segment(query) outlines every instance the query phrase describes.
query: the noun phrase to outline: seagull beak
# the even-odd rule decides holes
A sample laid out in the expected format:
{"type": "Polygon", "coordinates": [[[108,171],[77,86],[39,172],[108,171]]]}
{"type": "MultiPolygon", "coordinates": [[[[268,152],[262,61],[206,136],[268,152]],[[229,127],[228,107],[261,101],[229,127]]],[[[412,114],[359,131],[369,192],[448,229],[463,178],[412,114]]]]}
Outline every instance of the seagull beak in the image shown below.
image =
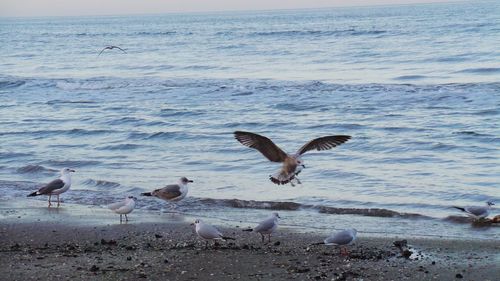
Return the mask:
{"type": "Polygon", "coordinates": [[[68,171],[73,172],[77,172],[75,170],[71,169],[68,171]]]}
{"type": "Polygon", "coordinates": [[[307,168],[306,167],[303,163],[302,166],[303,168],[307,168]]]}
{"type": "Polygon", "coordinates": [[[188,182],[193,183],[193,180],[188,180],[188,182]]]}

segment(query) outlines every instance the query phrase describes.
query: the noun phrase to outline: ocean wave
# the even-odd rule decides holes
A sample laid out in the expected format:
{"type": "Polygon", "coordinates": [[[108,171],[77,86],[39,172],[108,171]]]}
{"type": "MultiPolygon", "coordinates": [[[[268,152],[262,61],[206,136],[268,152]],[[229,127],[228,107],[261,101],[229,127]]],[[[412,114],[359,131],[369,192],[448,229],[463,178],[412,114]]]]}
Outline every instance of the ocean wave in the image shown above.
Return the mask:
{"type": "Polygon", "coordinates": [[[97,102],[88,100],[50,100],[45,103],[49,105],[60,104],[97,104],[97,102]]]}
{"type": "Polygon", "coordinates": [[[77,167],[96,166],[103,163],[99,162],[101,161],[83,160],[48,160],[43,162],[52,166],[63,167],[70,167],[68,168],[77,167]]]}
{"type": "Polygon", "coordinates": [[[109,181],[101,180],[88,179],[84,181],[83,180],[83,184],[97,187],[117,187],[121,185],[118,183],[109,181]]]}
{"type": "Polygon", "coordinates": [[[345,215],[346,214],[367,216],[380,217],[392,217],[415,218],[427,218],[423,215],[414,213],[402,213],[386,209],[374,208],[341,208],[318,205],[302,204],[294,202],[257,201],[251,200],[227,199],[222,199],[200,198],[197,201],[204,205],[215,205],[236,208],[261,209],[278,210],[295,211],[303,209],[311,209],[316,210],[320,213],[345,215]]]}
{"type": "Polygon", "coordinates": [[[10,89],[19,87],[27,83],[25,82],[27,81],[19,80],[13,80],[9,81],[0,81],[0,90],[5,89],[10,89]]]}
{"type": "Polygon", "coordinates": [[[8,159],[15,158],[30,157],[34,155],[30,153],[12,152],[0,152],[0,159],[8,159]]]}
{"type": "Polygon", "coordinates": [[[190,116],[190,117],[202,115],[205,113],[200,111],[184,110],[173,109],[167,108],[169,109],[161,109],[159,114],[158,115],[158,116],[163,117],[186,117],[190,116]]]}
{"type": "Polygon", "coordinates": [[[131,150],[140,148],[145,146],[141,145],[135,144],[126,143],[124,144],[109,145],[105,146],[96,148],[96,149],[101,150],[131,150]]]}
{"type": "Polygon", "coordinates": [[[175,31],[158,31],[154,32],[148,31],[141,31],[139,32],[135,32],[134,35],[147,36],[157,36],[170,35],[174,35],[178,33],[175,31]]]}
{"type": "Polygon", "coordinates": [[[56,172],[59,171],[54,169],[43,167],[45,166],[38,165],[34,165],[30,164],[16,169],[16,172],[24,174],[27,173],[32,173],[51,172],[56,172]]]}
{"type": "Polygon", "coordinates": [[[276,31],[256,32],[250,33],[249,36],[259,36],[264,37],[268,36],[287,37],[310,36],[351,36],[374,35],[378,35],[383,34],[388,32],[384,30],[364,30],[348,29],[343,30],[282,30],[276,31]]]}
{"type": "Polygon", "coordinates": [[[489,74],[496,74],[500,73],[500,68],[492,67],[486,67],[482,68],[470,68],[457,71],[453,73],[463,73],[478,74],[482,75],[489,74]]]}
{"type": "Polygon", "coordinates": [[[392,79],[397,80],[420,80],[428,78],[428,76],[422,75],[404,75],[402,76],[398,76],[392,79]]]}
{"type": "Polygon", "coordinates": [[[150,133],[138,132],[133,132],[128,135],[128,139],[138,140],[153,140],[158,139],[165,140],[172,139],[187,138],[191,137],[189,135],[183,132],[166,132],[163,131],[159,132],[150,133]]]}

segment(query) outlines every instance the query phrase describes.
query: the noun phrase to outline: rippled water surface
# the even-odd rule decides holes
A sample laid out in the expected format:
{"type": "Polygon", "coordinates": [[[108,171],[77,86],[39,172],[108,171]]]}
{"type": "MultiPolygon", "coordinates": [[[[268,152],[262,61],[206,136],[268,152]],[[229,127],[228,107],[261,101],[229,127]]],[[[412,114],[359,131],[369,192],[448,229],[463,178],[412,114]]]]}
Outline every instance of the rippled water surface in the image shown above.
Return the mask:
{"type": "MultiPolygon", "coordinates": [[[[500,127],[500,4],[493,2],[346,9],[119,17],[3,19],[0,26],[0,168],[2,197],[20,196],[54,177],[62,166],[76,168],[72,190],[63,196],[73,203],[102,204],[128,194],[135,194],[177,181],[180,176],[194,178],[187,201],[179,207],[186,211],[241,207],[236,203],[217,199],[256,200],[243,207],[263,208],[261,201],[290,201],[279,209],[303,211],[292,219],[296,225],[322,226],[310,213],[343,213],[335,208],[359,209],[365,216],[370,208],[393,211],[434,218],[443,218],[456,213],[450,206],[480,204],[487,200],[500,201],[500,127]],[[349,142],[330,151],[308,153],[304,158],[307,168],[301,174],[302,186],[274,186],[267,177],[278,168],[255,151],[240,145],[232,136],[234,130],[247,130],[266,135],[288,152],[293,152],[310,139],[328,134],[347,134],[353,137],[349,142]],[[127,55],[113,49],[97,56],[101,48],[111,43],[126,48],[127,55]]],[[[160,209],[166,204],[153,200],[141,200],[141,208],[160,209]]]]}

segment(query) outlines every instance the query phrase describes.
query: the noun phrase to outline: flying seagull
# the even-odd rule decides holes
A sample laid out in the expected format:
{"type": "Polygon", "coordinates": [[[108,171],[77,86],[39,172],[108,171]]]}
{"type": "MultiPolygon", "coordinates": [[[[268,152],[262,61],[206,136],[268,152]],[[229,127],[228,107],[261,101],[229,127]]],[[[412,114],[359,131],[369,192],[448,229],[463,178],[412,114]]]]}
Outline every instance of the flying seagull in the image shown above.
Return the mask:
{"type": "Polygon", "coordinates": [[[204,246],[208,247],[208,241],[211,240],[236,240],[233,238],[225,236],[218,230],[214,227],[210,225],[205,223],[198,219],[196,219],[194,223],[195,226],[195,230],[198,236],[206,241],[206,245],[204,246]]]}
{"type": "Polygon", "coordinates": [[[287,154],[282,150],[268,138],[254,133],[241,131],[236,131],[234,134],[235,138],[242,144],[248,147],[253,148],[259,151],[269,160],[273,162],[282,162],[283,164],[281,170],[270,176],[270,180],[277,185],[290,183],[294,187],[292,180],[296,180],[299,185],[301,181],[296,177],[305,166],[301,158],[302,154],[312,150],[328,150],[337,146],[349,140],[352,136],[342,135],[328,136],[317,138],[308,142],[303,146],[294,154],[287,154]]]}
{"type": "Polygon", "coordinates": [[[489,201],[487,203],[486,201],[486,206],[474,206],[464,207],[452,206],[455,208],[460,210],[464,212],[469,216],[475,219],[479,219],[486,218],[489,214],[492,207],[491,206],[495,205],[493,202],[489,201]]]}
{"type": "Polygon", "coordinates": [[[51,195],[57,195],[57,205],[59,208],[60,202],[59,195],[65,192],[70,189],[71,183],[71,177],[70,173],[76,171],[68,168],[63,168],[60,173],[61,173],[60,178],[54,180],[42,187],[37,191],[31,193],[26,197],[32,197],[40,195],[49,195],[48,202],[48,207],[52,206],[51,201],[51,195]]]}
{"type": "Polygon", "coordinates": [[[122,215],[125,215],[125,220],[128,221],[128,219],[127,214],[131,213],[134,210],[137,198],[133,196],[129,196],[124,200],[108,205],[108,208],[114,212],[118,214],[120,214],[120,224],[122,221],[122,215]]]}
{"type": "Polygon", "coordinates": [[[166,201],[179,201],[186,197],[188,192],[188,188],[187,184],[193,182],[193,180],[190,180],[185,177],[180,177],[178,184],[167,185],[163,188],[157,189],[151,192],[141,193],[142,196],[153,196],[162,199],[166,201]]]}
{"type": "Polygon", "coordinates": [[[98,56],[100,56],[104,51],[108,49],[110,50],[115,49],[115,48],[120,50],[124,53],[125,53],[127,52],[123,49],[117,46],[113,46],[113,45],[111,46],[107,46],[101,50],[98,56]]]}
{"type": "Polygon", "coordinates": [[[357,238],[357,230],[353,228],[349,229],[348,229],[340,231],[334,234],[333,234],[324,240],[323,244],[328,245],[336,245],[341,246],[340,250],[340,254],[343,255],[348,255],[348,252],[346,246],[349,245],[353,244],[357,238]]]}
{"type": "Polygon", "coordinates": [[[267,218],[261,222],[253,229],[246,229],[243,231],[251,231],[256,232],[260,234],[262,239],[262,242],[264,242],[264,235],[267,234],[268,236],[268,242],[272,241],[271,240],[271,234],[277,229],[278,225],[278,218],[282,218],[277,214],[279,213],[274,212],[267,218]]]}

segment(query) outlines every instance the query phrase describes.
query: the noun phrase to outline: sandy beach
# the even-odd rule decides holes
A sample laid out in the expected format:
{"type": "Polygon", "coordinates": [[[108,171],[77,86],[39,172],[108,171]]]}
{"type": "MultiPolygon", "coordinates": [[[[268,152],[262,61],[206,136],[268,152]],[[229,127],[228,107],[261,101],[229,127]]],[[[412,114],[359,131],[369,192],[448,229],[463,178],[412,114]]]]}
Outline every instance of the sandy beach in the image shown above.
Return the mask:
{"type": "Polygon", "coordinates": [[[350,256],[340,256],[338,248],[311,244],[322,241],[325,235],[321,233],[299,231],[289,228],[279,228],[270,243],[261,243],[259,234],[241,231],[251,225],[244,222],[208,222],[216,225],[225,235],[235,237],[236,241],[224,242],[205,248],[205,243],[197,238],[191,223],[194,218],[179,214],[139,211],[132,212],[128,224],[120,224],[117,216],[104,208],[66,204],[58,209],[45,207],[43,202],[22,200],[16,203],[2,202],[0,212],[0,256],[2,280],[211,280],[427,280],[496,280],[499,274],[500,242],[495,240],[469,240],[404,237],[371,237],[360,233],[358,242],[350,248],[350,256]],[[406,239],[413,254],[405,259],[393,242],[406,239]]]}

